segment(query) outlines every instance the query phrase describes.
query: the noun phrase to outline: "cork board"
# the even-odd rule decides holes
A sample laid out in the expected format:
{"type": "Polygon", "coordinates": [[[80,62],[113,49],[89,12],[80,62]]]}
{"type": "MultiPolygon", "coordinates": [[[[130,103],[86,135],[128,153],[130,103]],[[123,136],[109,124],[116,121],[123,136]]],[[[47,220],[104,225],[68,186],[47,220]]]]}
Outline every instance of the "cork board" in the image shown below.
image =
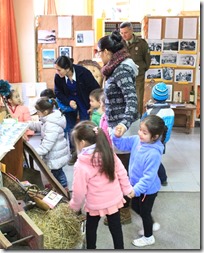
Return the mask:
{"type": "Polygon", "coordinates": [[[75,31],[80,31],[93,30],[93,20],[92,16],[71,16],[72,22],[72,38],[58,38],[58,16],[54,15],[46,15],[42,16],[38,16],[36,19],[37,28],[36,29],[36,38],[38,38],[38,30],[55,30],[56,39],[55,43],[38,43],[38,39],[36,39],[36,43],[37,47],[36,49],[37,57],[37,78],[38,82],[46,82],[48,88],[54,88],[54,82],[55,68],[43,68],[42,53],[43,49],[48,49],[55,50],[55,58],[59,57],[59,47],[64,46],[72,47],[72,57],[74,60],[75,65],[80,61],[87,59],[92,59],[93,53],[93,46],[77,47],[75,46],[76,42],[74,37],[75,31]]]}

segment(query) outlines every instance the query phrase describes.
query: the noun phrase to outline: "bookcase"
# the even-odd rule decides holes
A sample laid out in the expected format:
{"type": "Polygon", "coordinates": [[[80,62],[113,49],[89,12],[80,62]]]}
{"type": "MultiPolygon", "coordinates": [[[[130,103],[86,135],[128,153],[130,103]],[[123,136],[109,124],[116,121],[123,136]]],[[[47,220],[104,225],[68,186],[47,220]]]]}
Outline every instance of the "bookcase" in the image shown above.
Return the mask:
{"type": "MultiPolygon", "coordinates": [[[[125,22],[123,21],[119,21],[105,20],[101,18],[102,19],[97,19],[97,35],[96,39],[97,41],[102,37],[106,35],[109,35],[112,31],[117,30],[119,30],[119,27],[122,22],[125,22]]],[[[141,37],[141,26],[142,26],[140,22],[131,21],[131,22],[133,26],[134,33],[139,37],[141,37]]]]}
{"type": "Polygon", "coordinates": [[[199,38],[198,34],[199,24],[199,16],[171,16],[167,17],[161,16],[145,16],[142,22],[143,35],[148,43],[151,56],[151,64],[150,69],[146,72],[145,81],[145,87],[144,106],[150,98],[151,100],[151,89],[153,85],[159,82],[164,82],[167,84],[169,91],[169,97],[167,101],[173,103],[189,103],[189,95],[192,88],[196,89],[196,72],[198,65],[199,38]]]}

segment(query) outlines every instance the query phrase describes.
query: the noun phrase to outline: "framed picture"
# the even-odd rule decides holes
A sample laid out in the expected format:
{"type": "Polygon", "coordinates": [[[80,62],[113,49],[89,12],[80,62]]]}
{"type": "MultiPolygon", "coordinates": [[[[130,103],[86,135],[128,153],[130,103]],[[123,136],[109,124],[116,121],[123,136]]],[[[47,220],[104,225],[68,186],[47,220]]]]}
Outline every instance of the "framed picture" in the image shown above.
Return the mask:
{"type": "Polygon", "coordinates": [[[197,50],[197,40],[185,40],[181,39],[180,41],[179,39],[179,51],[187,51],[196,52],[197,50]]]}
{"type": "Polygon", "coordinates": [[[166,101],[169,102],[173,101],[172,100],[172,94],[173,90],[172,89],[173,85],[167,84],[169,85],[166,85],[168,89],[168,97],[166,101]]]}
{"type": "Polygon", "coordinates": [[[179,41],[178,39],[174,40],[164,39],[163,42],[163,51],[178,51],[179,47],[179,41]]]}
{"type": "Polygon", "coordinates": [[[161,70],[163,70],[163,79],[166,81],[173,81],[173,71],[174,73],[173,68],[169,67],[165,67],[161,70]]]}
{"type": "Polygon", "coordinates": [[[151,68],[153,69],[148,69],[145,74],[145,79],[149,80],[152,79],[162,79],[162,69],[160,68],[153,68],[155,69],[151,68]]]}
{"type": "Polygon", "coordinates": [[[72,58],[72,47],[70,46],[60,46],[59,49],[59,56],[69,56],[67,57],[72,58]]]}
{"type": "Polygon", "coordinates": [[[89,46],[94,46],[94,31],[92,30],[89,30],[85,31],[75,31],[75,34],[76,46],[82,46],[80,47],[89,46]]]}
{"type": "Polygon", "coordinates": [[[53,68],[54,66],[54,61],[56,57],[55,56],[55,49],[43,49],[42,52],[42,62],[43,68],[53,68]]]}
{"type": "Polygon", "coordinates": [[[196,55],[192,54],[178,54],[177,63],[178,66],[187,67],[195,67],[196,65],[196,55]]]}
{"type": "Polygon", "coordinates": [[[174,66],[177,65],[177,53],[162,53],[161,58],[161,64],[164,65],[170,65],[174,66]]]}
{"type": "Polygon", "coordinates": [[[56,35],[55,30],[38,30],[38,43],[56,43],[56,35]]]}
{"type": "Polygon", "coordinates": [[[193,70],[189,69],[175,69],[174,78],[174,82],[192,82],[193,80],[193,70]]]}
{"type": "Polygon", "coordinates": [[[153,66],[155,66],[160,65],[160,61],[161,55],[159,54],[151,54],[150,57],[151,57],[151,61],[150,65],[153,66]]]}
{"type": "Polygon", "coordinates": [[[182,101],[182,91],[174,91],[173,101],[176,103],[181,103],[182,101]]]}
{"type": "Polygon", "coordinates": [[[148,45],[150,52],[154,51],[155,52],[161,52],[162,50],[162,40],[147,40],[148,45]]]}

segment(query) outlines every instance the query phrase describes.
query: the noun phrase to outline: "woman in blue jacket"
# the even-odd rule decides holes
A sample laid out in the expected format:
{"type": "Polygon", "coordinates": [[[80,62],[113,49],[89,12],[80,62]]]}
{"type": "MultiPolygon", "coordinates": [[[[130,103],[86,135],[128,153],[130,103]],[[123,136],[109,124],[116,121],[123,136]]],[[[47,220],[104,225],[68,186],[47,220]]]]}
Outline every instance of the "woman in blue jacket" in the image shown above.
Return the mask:
{"type": "MultiPolygon", "coordinates": [[[[61,56],[56,59],[55,64],[56,72],[54,80],[54,89],[56,97],[60,100],[63,105],[69,106],[74,101],[76,102],[77,106],[75,110],[68,112],[64,112],[67,122],[65,132],[68,133],[70,140],[70,133],[73,128],[77,122],[78,116],[80,121],[83,120],[89,120],[89,115],[88,111],[90,107],[89,100],[89,95],[91,91],[95,89],[100,87],[96,80],[90,71],[84,67],[79,65],[74,64],[70,58],[66,56],[61,56]]],[[[70,142],[71,153],[74,153],[72,161],[68,164],[73,164],[76,157],[72,143],[70,142]]]]}

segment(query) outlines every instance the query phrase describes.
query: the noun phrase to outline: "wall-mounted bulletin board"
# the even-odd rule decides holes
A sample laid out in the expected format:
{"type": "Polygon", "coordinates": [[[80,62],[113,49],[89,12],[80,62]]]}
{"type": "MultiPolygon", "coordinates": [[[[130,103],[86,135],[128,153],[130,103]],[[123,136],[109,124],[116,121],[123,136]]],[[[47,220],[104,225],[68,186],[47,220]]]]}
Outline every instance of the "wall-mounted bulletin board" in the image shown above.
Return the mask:
{"type": "Polygon", "coordinates": [[[62,55],[66,55],[73,59],[76,64],[80,61],[87,59],[92,59],[93,55],[94,39],[94,34],[92,16],[66,16],[46,15],[36,17],[36,22],[37,26],[36,28],[37,68],[37,78],[38,82],[46,82],[48,88],[54,88],[54,79],[55,71],[53,62],[58,56],[62,55]]]}
{"type": "MultiPolygon", "coordinates": [[[[198,52],[199,38],[198,34],[199,24],[199,16],[171,16],[167,17],[161,16],[149,16],[144,18],[143,23],[143,27],[145,38],[148,43],[151,56],[151,65],[145,76],[146,86],[148,87],[151,80],[154,79],[155,84],[162,81],[169,85],[171,93],[170,96],[172,102],[180,103],[184,102],[188,103],[190,97],[189,95],[193,85],[195,90],[196,70],[198,66],[198,52]]],[[[150,88],[145,90],[150,92],[146,92],[144,104],[151,98],[150,88]]]]}

